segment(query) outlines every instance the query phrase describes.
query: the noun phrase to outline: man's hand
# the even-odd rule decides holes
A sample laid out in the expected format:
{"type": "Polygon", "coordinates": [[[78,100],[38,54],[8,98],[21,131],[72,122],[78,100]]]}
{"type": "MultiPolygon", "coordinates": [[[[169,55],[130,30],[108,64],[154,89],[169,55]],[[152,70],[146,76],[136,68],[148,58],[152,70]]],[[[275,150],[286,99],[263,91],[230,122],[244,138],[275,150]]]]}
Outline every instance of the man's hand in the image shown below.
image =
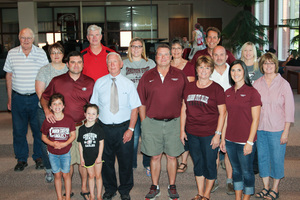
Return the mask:
{"type": "Polygon", "coordinates": [[[133,133],[133,131],[132,131],[128,129],[129,130],[126,130],[123,136],[123,141],[124,145],[125,143],[130,141],[132,137],[133,133]]]}

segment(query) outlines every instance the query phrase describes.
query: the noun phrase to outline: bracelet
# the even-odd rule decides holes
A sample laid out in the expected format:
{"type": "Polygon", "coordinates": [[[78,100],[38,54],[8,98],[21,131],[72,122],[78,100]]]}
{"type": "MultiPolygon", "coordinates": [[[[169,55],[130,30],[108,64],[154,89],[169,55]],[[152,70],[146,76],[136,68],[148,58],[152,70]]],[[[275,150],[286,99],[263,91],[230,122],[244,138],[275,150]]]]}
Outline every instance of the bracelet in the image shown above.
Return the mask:
{"type": "Polygon", "coordinates": [[[134,132],[134,128],[129,127],[128,129],[132,131],[133,132],[134,132]]]}
{"type": "Polygon", "coordinates": [[[215,131],[215,134],[219,135],[223,134],[219,131],[215,131]]]}
{"type": "Polygon", "coordinates": [[[254,143],[249,141],[246,142],[252,146],[254,145],[254,143]]]}

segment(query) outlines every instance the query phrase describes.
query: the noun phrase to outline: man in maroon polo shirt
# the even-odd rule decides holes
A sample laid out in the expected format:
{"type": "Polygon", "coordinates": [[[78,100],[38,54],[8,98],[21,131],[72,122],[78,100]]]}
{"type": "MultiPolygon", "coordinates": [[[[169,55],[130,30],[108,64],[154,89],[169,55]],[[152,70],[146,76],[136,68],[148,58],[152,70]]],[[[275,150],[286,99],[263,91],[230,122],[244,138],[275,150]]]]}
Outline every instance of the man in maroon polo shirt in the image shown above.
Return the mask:
{"type": "Polygon", "coordinates": [[[94,81],[103,76],[108,74],[109,73],[107,68],[106,57],[108,53],[113,52],[115,51],[101,44],[102,35],[101,32],[102,31],[101,27],[100,27],[96,25],[90,25],[87,30],[87,40],[89,41],[90,45],[90,46],[83,50],[81,52],[83,56],[84,62],[84,67],[82,73],[94,79],[94,81]]]}
{"type": "Polygon", "coordinates": [[[65,102],[64,114],[71,116],[76,124],[76,139],[72,142],[71,153],[71,164],[70,173],[72,176],[74,169],[73,165],[77,164],[79,172],[81,176],[81,195],[87,197],[89,193],[87,187],[87,173],[86,168],[80,166],[80,158],[77,140],[79,127],[83,124],[83,120],[85,119],[83,107],[89,102],[93,91],[94,81],[93,79],[81,73],[83,68],[83,59],[81,53],[76,51],[72,51],[74,52],[70,52],[67,58],[67,65],[69,69],[68,73],[63,74],[52,79],[52,80],[42,95],[41,101],[40,101],[45,113],[45,116],[48,122],[53,123],[56,121],[54,114],[51,111],[48,106],[48,103],[51,96],[56,93],[60,93],[64,96],[65,102]]]}
{"type": "MultiPolygon", "coordinates": [[[[208,27],[206,31],[206,39],[205,37],[207,47],[206,49],[200,50],[196,52],[191,62],[195,67],[196,63],[196,62],[199,56],[204,55],[208,55],[212,57],[213,50],[219,43],[221,38],[221,33],[219,29],[215,27],[208,27]]],[[[234,61],[236,60],[232,53],[230,51],[226,50],[226,53],[228,57],[226,61],[229,65],[234,61]]]]}
{"type": "Polygon", "coordinates": [[[171,199],[175,199],[179,198],[176,188],[175,183],[177,167],[177,156],[184,152],[184,148],[180,140],[180,113],[182,104],[183,92],[188,80],[182,71],[170,66],[171,57],[169,45],[163,44],[158,46],[156,54],[156,67],[146,72],[139,81],[138,90],[142,105],[139,110],[142,126],[142,142],[141,151],[145,154],[151,157],[150,167],[151,171],[152,184],[149,192],[145,198],[148,199],[152,199],[159,195],[160,191],[158,183],[160,174],[162,153],[165,153],[167,157],[167,167],[169,179],[169,184],[168,193],[171,199]]]}

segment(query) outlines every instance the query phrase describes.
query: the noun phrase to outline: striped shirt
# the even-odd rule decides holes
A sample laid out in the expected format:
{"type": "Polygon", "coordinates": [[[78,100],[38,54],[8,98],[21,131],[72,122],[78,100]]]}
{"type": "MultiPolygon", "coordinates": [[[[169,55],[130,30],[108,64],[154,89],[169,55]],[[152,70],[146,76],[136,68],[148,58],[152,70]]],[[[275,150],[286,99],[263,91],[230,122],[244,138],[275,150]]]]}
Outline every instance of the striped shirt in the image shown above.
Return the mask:
{"type": "Polygon", "coordinates": [[[31,51],[27,57],[23,52],[21,46],[16,47],[10,50],[8,53],[5,64],[3,70],[9,73],[12,73],[12,90],[13,90],[21,94],[30,94],[35,93],[35,79],[38,72],[40,68],[48,64],[48,59],[44,50],[33,45],[31,51]]]}

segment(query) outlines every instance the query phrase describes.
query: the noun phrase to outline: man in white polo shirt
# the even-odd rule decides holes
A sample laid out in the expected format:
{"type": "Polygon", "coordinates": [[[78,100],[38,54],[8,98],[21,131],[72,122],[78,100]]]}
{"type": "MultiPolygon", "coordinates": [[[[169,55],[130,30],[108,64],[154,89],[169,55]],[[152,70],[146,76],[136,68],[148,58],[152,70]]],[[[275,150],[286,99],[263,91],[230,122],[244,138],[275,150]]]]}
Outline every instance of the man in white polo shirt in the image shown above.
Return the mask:
{"type": "Polygon", "coordinates": [[[13,144],[15,156],[18,162],[14,169],[16,171],[23,171],[27,164],[28,155],[29,153],[27,139],[26,137],[28,129],[28,122],[30,125],[34,140],[32,157],[36,164],[36,169],[43,169],[41,145],[42,143],[39,130],[37,115],[38,102],[39,100],[35,92],[35,79],[39,69],[49,63],[45,51],[33,45],[34,39],[34,35],[32,30],[28,28],[23,28],[19,34],[20,46],[11,49],[8,53],[4,67],[4,71],[7,71],[6,78],[8,99],[7,108],[12,111],[13,131],[13,144]]]}

